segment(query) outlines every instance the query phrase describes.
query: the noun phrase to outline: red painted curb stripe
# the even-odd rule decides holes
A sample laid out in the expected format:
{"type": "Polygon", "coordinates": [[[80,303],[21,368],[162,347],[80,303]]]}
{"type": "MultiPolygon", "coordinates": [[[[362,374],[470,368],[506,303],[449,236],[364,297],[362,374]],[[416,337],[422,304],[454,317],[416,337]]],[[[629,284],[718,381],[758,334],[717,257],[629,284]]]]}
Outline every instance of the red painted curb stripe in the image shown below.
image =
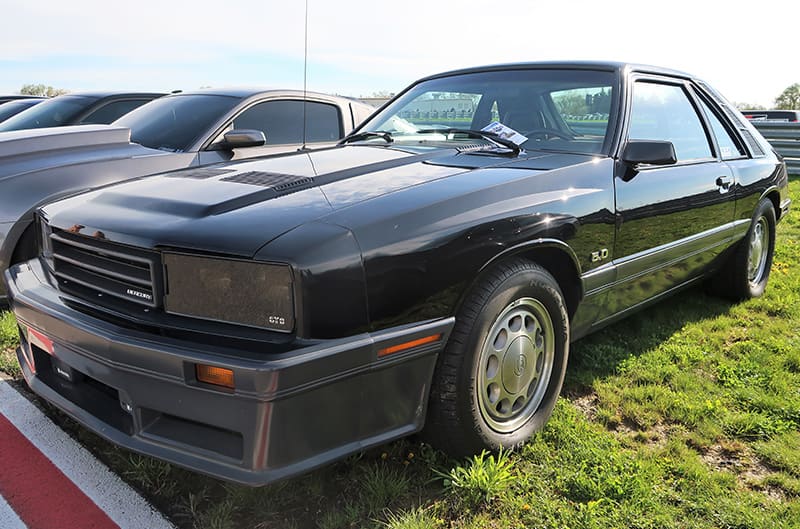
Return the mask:
{"type": "Polygon", "coordinates": [[[120,529],[90,498],[82,492],[48,459],[13,426],[4,415],[0,414],[0,493],[29,529],[62,529],[66,528],[95,529],[120,529]]]}

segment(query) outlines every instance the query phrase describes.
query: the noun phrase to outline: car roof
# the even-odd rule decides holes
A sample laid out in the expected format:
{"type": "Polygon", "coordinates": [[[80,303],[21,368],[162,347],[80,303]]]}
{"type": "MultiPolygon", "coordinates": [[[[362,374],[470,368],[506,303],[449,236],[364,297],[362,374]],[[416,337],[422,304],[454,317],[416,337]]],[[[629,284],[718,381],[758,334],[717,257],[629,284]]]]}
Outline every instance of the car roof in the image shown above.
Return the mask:
{"type": "Polygon", "coordinates": [[[125,91],[86,91],[84,92],[71,92],[62,95],[67,96],[71,96],[86,97],[100,99],[114,97],[160,97],[167,94],[163,92],[139,92],[135,91],[131,92],[125,91]]]}
{"type": "Polygon", "coordinates": [[[30,106],[40,103],[46,100],[48,98],[27,98],[23,99],[17,99],[6,101],[0,100],[0,105],[5,107],[6,104],[9,108],[13,106],[27,105],[30,106]]]}
{"type": "Polygon", "coordinates": [[[8,95],[0,95],[0,102],[6,102],[18,100],[29,100],[48,99],[44,96],[25,95],[13,94],[8,95]]]}
{"type": "Polygon", "coordinates": [[[304,94],[312,97],[335,98],[358,101],[352,98],[310,91],[305,92],[301,90],[283,89],[256,87],[224,87],[222,88],[210,88],[187,91],[176,92],[168,95],[167,97],[172,97],[190,95],[213,95],[233,97],[243,99],[256,96],[265,95],[293,97],[302,98],[304,94]]]}
{"type": "Polygon", "coordinates": [[[448,76],[491,71],[523,69],[567,69],[600,70],[612,71],[621,73],[632,72],[650,73],[683,78],[696,78],[693,75],[677,70],[657,66],[613,61],[542,61],[536,62],[508,63],[466,68],[440,73],[423,78],[422,80],[434,79],[448,76]]]}
{"type": "Polygon", "coordinates": [[[0,94],[0,99],[30,99],[45,98],[46,96],[37,95],[19,94],[0,94]]]}

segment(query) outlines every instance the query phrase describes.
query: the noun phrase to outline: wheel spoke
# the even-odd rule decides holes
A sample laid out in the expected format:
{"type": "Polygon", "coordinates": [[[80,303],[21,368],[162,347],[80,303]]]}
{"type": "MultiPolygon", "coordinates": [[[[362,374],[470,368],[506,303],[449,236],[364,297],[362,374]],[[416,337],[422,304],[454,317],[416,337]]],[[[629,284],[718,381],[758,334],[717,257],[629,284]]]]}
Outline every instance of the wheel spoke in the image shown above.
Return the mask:
{"type": "Polygon", "coordinates": [[[537,351],[537,355],[534,361],[534,371],[535,379],[542,375],[542,370],[544,367],[545,358],[544,352],[540,350],[541,351],[537,351]]]}
{"type": "Polygon", "coordinates": [[[485,373],[487,381],[493,381],[497,376],[499,372],[500,364],[499,358],[495,355],[490,355],[487,361],[485,373]]]}

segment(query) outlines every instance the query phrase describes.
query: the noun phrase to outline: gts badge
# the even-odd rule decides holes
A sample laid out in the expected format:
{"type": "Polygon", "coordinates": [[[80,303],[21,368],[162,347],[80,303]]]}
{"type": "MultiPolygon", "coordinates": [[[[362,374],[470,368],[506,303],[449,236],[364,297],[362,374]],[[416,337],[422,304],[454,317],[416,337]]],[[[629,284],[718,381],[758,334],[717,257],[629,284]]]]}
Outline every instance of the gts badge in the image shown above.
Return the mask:
{"type": "Polygon", "coordinates": [[[267,319],[269,324],[272,325],[285,326],[286,324],[286,320],[284,317],[280,316],[270,315],[267,319]]]}
{"type": "Polygon", "coordinates": [[[609,257],[609,251],[605,248],[591,253],[591,263],[599,262],[609,257]]]}

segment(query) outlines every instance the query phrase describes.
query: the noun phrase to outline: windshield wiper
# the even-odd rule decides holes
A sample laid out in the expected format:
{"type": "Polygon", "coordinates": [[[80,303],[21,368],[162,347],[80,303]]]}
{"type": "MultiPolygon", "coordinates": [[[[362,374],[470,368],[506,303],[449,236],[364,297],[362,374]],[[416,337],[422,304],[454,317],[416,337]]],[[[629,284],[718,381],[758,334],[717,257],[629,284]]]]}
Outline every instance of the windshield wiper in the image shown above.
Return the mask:
{"type": "Polygon", "coordinates": [[[415,133],[426,134],[430,133],[449,134],[462,134],[472,138],[477,138],[484,139],[494,144],[499,147],[504,147],[512,150],[514,155],[519,155],[522,149],[519,145],[509,140],[491,132],[472,129],[448,128],[443,129],[420,129],[415,133]]]}
{"type": "Polygon", "coordinates": [[[340,145],[348,143],[354,141],[359,141],[377,137],[384,139],[388,143],[393,143],[393,139],[391,133],[384,131],[364,131],[358,133],[352,134],[342,139],[339,143],[340,145]]]}

